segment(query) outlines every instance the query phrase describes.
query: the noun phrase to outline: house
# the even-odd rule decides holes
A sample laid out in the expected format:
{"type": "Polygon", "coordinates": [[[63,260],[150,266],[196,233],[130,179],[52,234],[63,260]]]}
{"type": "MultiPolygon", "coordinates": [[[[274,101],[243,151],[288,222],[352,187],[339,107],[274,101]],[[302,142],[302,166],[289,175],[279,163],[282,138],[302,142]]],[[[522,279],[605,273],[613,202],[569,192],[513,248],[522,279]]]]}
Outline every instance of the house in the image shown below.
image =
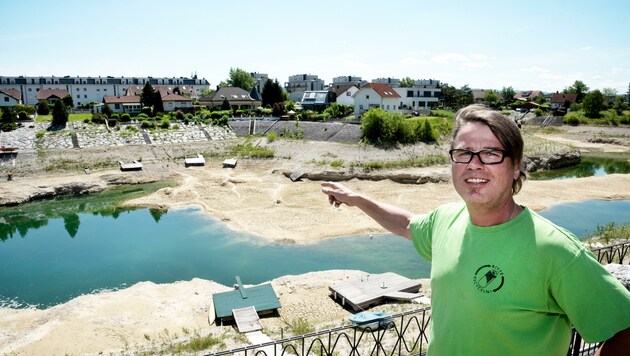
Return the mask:
{"type": "Polygon", "coordinates": [[[335,92],[336,102],[341,105],[345,105],[354,106],[354,100],[353,96],[359,89],[358,85],[352,84],[333,84],[329,89],[329,91],[335,92]]]}
{"type": "Polygon", "coordinates": [[[261,105],[261,101],[253,99],[250,95],[250,93],[239,87],[218,87],[218,89],[213,93],[199,99],[199,105],[208,107],[209,108],[220,107],[225,99],[228,100],[233,110],[244,109],[255,109],[261,105]]]}
{"type": "Polygon", "coordinates": [[[485,102],[485,98],[486,94],[490,92],[494,92],[494,93],[500,101],[504,101],[503,100],[502,94],[495,90],[489,89],[490,90],[484,89],[472,89],[473,98],[475,103],[480,104],[485,102]]]}
{"type": "Polygon", "coordinates": [[[572,104],[576,103],[577,99],[577,94],[566,94],[554,93],[551,98],[551,109],[555,111],[560,111],[567,112],[572,104]]]}
{"type": "Polygon", "coordinates": [[[10,89],[0,89],[0,106],[9,107],[10,107],[22,104],[21,95],[19,91],[18,90],[10,89]]]}
{"type": "Polygon", "coordinates": [[[321,90],[319,91],[305,91],[300,102],[304,110],[312,110],[321,111],[327,107],[336,100],[336,95],[333,91],[321,90]]]}
{"type": "MultiPolygon", "coordinates": [[[[141,103],[140,96],[134,96],[107,96],[103,97],[102,103],[110,108],[113,113],[124,113],[135,114],[140,113],[142,108],[141,103]]],[[[96,112],[102,112],[102,109],[98,108],[96,112]]]]}
{"type": "Polygon", "coordinates": [[[398,110],[398,106],[401,96],[390,85],[381,83],[368,83],[357,91],[353,96],[354,100],[354,108],[355,118],[359,118],[363,113],[373,108],[380,108],[386,111],[392,112],[398,110]]]}
{"type": "MultiPolygon", "coordinates": [[[[159,92],[162,98],[169,95],[174,94],[180,95],[188,98],[189,101],[196,99],[198,99],[197,93],[192,87],[184,85],[179,86],[167,85],[153,85],[153,89],[157,92],[159,92]]],[[[143,92],[144,86],[135,85],[127,87],[125,95],[136,96],[141,96],[143,92]]]]}
{"type": "Polygon", "coordinates": [[[169,94],[162,97],[163,107],[165,112],[170,112],[180,110],[186,112],[192,111],[193,104],[190,98],[181,95],[175,94],[169,94]]]}
{"type": "Polygon", "coordinates": [[[524,91],[520,91],[512,97],[516,100],[525,101],[531,101],[535,99],[533,98],[539,97],[544,99],[544,95],[542,91],[534,90],[528,90],[524,91]]]}
{"type": "Polygon", "coordinates": [[[40,89],[37,94],[37,98],[38,102],[42,102],[45,101],[52,104],[56,101],[61,100],[66,96],[69,95],[67,91],[62,89],[40,89]]]}
{"type": "Polygon", "coordinates": [[[394,87],[393,89],[400,95],[399,110],[411,112],[414,111],[424,110],[425,111],[437,107],[439,101],[441,97],[441,88],[440,81],[431,79],[427,80],[418,80],[415,82],[413,87],[394,87]]]}

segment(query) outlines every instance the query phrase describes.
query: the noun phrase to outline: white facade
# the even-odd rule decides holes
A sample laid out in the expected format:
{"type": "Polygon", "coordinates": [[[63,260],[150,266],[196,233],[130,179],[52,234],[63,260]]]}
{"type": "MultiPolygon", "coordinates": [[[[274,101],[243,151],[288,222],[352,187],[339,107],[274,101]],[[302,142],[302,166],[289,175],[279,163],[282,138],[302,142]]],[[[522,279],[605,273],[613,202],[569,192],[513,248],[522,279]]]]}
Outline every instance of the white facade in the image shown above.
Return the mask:
{"type": "Polygon", "coordinates": [[[385,111],[392,112],[398,111],[398,102],[400,98],[398,94],[384,97],[379,94],[374,88],[368,87],[363,87],[356,92],[354,96],[354,111],[357,118],[365,112],[373,108],[380,108],[385,111]]]}
{"type": "Polygon", "coordinates": [[[380,78],[374,79],[373,78],[372,83],[376,83],[387,84],[394,88],[398,87],[400,84],[400,79],[392,78],[388,78],[390,77],[386,78],[380,78]]]}
{"type": "Polygon", "coordinates": [[[400,96],[399,106],[401,110],[427,110],[436,107],[441,96],[441,89],[437,87],[419,87],[406,88],[396,87],[398,88],[393,88],[400,96]]]}
{"type": "Polygon", "coordinates": [[[355,102],[354,96],[359,89],[355,86],[351,86],[346,90],[341,93],[337,96],[336,102],[341,105],[347,105],[354,106],[354,102],[355,102]]]}
{"type": "Polygon", "coordinates": [[[0,89],[12,89],[20,91],[25,104],[29,105],[33,105],[37,104],[37,92],[42,89],[57,89],[66,90],[72,97],[75,106],[83,105],[93,102],[101,103],[104,96],[120,96],[124,95],[128,86],[135,85],[145,85],[148,81],[153,85],[185,85],[194,89],[196,93],[200,96],[202,91],[209,88],[209,83],[204,79],[199,79],[195,77],[191,79],[182,77],[176,78],[130,77],[131,78],[109,76],[105,77],[57,77],[53,76],[47,77],[27,77],[23,76],[13,77],[0,76],[0,89]]]}
{"type": "Polygon", "coordinates": [[[21,104],[21,101],[11,96],[6,93],[0,91],[0,106],[12,107],[13,106],[21,104]]]}
{"type": "Polygon", "coordinates": [[[343,84],[356,85],[357,87],[361,87],[368,83],[360,77],[356,76],[337,76],[339,77],[334,77],[331,86],[338,85],[345,85],[343,84]]]}

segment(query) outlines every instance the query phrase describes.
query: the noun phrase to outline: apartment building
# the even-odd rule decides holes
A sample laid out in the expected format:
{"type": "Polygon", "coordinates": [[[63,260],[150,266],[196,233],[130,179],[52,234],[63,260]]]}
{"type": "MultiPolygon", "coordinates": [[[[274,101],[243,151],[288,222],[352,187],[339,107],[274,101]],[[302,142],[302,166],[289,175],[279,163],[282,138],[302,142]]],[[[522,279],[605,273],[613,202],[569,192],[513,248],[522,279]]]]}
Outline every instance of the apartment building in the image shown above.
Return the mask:
{"type": "Polygon", "coordinates": [[[323,79],[319,79],[317,75],[303,74],[299,74],[290,76],[289,77],[288,82],[285,83],[285,88],[287,91],[290,100],[295,101],[300,101],[306,91],[320,91],[325,90],[325,84],[323,79]]]}
{"type": "Polygon", "coordinates": [[[15,90],[19,92],[22,103],[29,105],[34,105],[38,103],[38,91],[43,90],[64,90],[71,95],[75,106],[85,105],[91,102],[102,103],[105,96],[125,96],[129,86],[143,86],[147,83],[154,85],[173,86],[186,86],[201,96],[201,92],[209,88],[209,82],[205,79],[200,79],[195,75],[191,78],[181,77],[177,78],[157,77],[115,77],[111,76],[101,77],[74,77],[66,76],[62,77],[48,76],[31,77],[27,76],[0,76],[0,90],[15,90]]]}

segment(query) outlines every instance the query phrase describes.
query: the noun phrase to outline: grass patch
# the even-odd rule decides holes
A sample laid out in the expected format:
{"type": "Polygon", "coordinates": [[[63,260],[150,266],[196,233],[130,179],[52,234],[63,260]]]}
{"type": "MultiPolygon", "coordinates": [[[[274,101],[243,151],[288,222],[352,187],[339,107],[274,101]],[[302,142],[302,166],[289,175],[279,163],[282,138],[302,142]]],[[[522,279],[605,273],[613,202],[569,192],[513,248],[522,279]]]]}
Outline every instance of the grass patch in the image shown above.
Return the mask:
{"type": "MultiPolygon", "coordinates": [[[[78,114],[69,114],[68,121],[69,122],[82,122],[86,119],[90,120],[92,118],[92,114],[90,113],[82,113],[78,114]]],[[[52,116],[51,114],[49,115],[38,115],[36,119],[34,120],[37,122],[52,122],[52,116]]]]}
{"type": "Polygon", "coordinates": [[[287,326],[290,333],[294,335],[302,335],[310,333],[315,331],[315,329],[305,318],[299,317],[291,320],[282,319],[283,323],[287,326]]]}
{"type": "Polygon", "coordinates": [[[251,142],[248,142],[244,144],[239,144],[233,147],[232,147],[231,151],[232,155],[236,155],[241,157],[262,158],[273,158],[275,155],[275,150],[267,148],[260,147],[256,147],[251,144],[251,142]]]}
{"type": "Polygon", "coordinates": [[[446,155],[442,156],[430,156],[393,161],[380,161],[358,162],[349,163],[351,167],[356,167],[373,170],[382,169],[394,169],[398,168],[421,167],[425,167],[445,164],[451,161],[446,155]]]}
{"type": "Polygon", "coordinates": [[[612,243],[616,243],[620,241],[626,241],[630,239],[630,223],[616,224],[615,222],[611,222],[606,225],[600,225],[598,224],[595,231],[589,235],[587,242],[592,243],[600,242],[607,245],[612,243]]]}

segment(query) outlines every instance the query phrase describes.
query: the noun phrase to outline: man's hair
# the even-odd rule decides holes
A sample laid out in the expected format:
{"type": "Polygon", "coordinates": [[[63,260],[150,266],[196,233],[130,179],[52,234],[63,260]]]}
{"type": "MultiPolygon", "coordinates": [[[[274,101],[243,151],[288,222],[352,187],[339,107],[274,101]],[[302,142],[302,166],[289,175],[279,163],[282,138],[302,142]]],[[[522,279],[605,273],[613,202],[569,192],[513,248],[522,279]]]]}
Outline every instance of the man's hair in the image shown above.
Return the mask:
{"type": "Polygon", "coordinates": [[[505,155],[511,158],[514,165],[518,165],[520,172],[519,177],[513,181],[512,188],[512,196],[519,192],[526,177],[526,173],[522,165],[524,143],[519,129],[515,122],[509,119],[497,111],[479,104],[474,104],[465,107],[456,112],[455,117],[455,127],[453,133],[453,140],[455,139],[462,126],[467,123],[480,123],[488,126],[491,131],[503,146],[505,151],[505,155]]]}

